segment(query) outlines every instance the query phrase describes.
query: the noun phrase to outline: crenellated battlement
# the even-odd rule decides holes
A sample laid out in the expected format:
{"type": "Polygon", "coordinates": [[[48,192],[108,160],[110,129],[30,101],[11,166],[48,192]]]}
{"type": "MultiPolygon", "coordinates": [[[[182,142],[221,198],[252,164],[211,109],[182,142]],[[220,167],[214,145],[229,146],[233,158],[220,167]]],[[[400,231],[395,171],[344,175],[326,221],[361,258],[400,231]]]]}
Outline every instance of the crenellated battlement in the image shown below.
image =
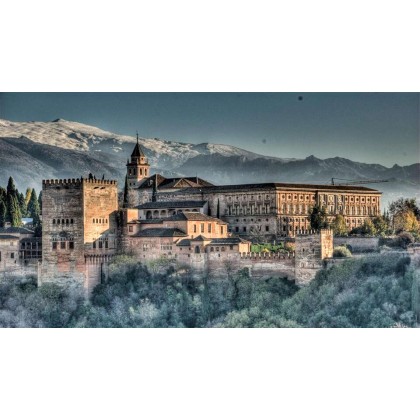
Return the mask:
{"type": "Polygon", "coordinates": [[[283,260],[294,259],[296,253],[292,252],[283,253],[265,252],[247,252],[249,253],[243,252],[245,253],[240,253],[240,258],[242,259],[263,260],[283,260]]]}
{"type": "Polygon", "coordinates": [[[113,257],[113,255],[107,254],[85,254],[84,259],[85,257],[85,263],[96,264],[109,263],[113,257]]]}
{"type": "Polygon", "coordinates": [[[109,180],[82,178],[73,178],[69,179],[51,179],[42,181],[43,186],[64,186],[75,185],[79,186],[83,184],[107,185],[116,185],[118,181],[114,180],[109,180]]]}

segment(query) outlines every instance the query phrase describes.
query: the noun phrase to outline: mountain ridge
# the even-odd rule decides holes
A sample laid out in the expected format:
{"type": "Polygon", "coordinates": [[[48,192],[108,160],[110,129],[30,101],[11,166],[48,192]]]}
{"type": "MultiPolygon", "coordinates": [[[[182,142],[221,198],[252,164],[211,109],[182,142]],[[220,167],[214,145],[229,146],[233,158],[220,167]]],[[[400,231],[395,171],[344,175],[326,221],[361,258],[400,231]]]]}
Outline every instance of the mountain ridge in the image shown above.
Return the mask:
{"type": "MultiPolygon", "coordinates": [[[[197,144],[153,138],[138,138],[147,156],[154,172],[159,172],[166,176],[189,176],[197,174],[213,183],[222,184],[264,182],[289,182],[330,183],[332,178],[371,180],[392,179],[389,183],[377,185],[391,199],[399,194],[420,197],[420,163],[404,166],[395,164],[389,168],[381,164],[356,162],[340,156],[323,159],[311,155],[303,159],[271,157],[262,155],[232,146],[205,142],[197,144]]],[[[5,185],[9,175],[13,175],[20,189],[30,186],[39,190],[43,178],[65,177],[74,178],[86,175],[90,172],[118,179],[121,187],[126,171],[125,165],[136,141],[135,137],[116,134],[86,124],[60,119],[48,122],[14,122],[0,119],[0,185],[5,185]]]]}

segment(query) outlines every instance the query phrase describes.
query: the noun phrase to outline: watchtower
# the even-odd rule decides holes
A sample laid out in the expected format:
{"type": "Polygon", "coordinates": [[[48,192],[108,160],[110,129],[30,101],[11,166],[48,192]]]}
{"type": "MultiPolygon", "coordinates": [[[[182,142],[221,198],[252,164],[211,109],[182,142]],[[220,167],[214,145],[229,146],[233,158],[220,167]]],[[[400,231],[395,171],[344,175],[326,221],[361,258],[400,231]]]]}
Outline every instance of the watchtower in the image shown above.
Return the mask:
{"type": "Polygon", "coordinates": [[[89,294],[95,285],[100,282],[107,261],[116,251],[116,214],[118,210],[117,187],[116,181],[111,180],[81,179],[66,179],[44,180],[42,187],[42,215],[43,225],[42,262],[39,268],[38,283],[75,281],[82,285],[89,294]]]}
{"type": "Polygon", "coordinates": [[[311,281],[319,270],[323,268],[323,261],[327,258],[332,258],[333,254],[333,231],[330,229],[321,229],[320,232],[316,232],[310,231],[304,234],[301,233],[296,236],[295,241],[295,278],[297,284],[305,284],[311,281]]]}
{"type": "Polygon", "coordinates": [[[147,178],[150,174],[150,166],[146,157],[139,143],[138,132],[137,134],[137,142],[131,155],[130,161],[127,161],[127,178],[128,188],[135,188],[139,186],[145,178],[147,178]]]}

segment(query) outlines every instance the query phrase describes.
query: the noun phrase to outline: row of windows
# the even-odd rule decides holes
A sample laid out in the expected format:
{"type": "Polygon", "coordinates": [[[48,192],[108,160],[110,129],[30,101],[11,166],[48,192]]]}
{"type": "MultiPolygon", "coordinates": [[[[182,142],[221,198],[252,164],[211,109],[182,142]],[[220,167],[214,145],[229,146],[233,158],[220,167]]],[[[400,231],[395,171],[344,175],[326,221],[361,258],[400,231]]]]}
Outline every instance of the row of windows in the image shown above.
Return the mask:
{"type": "Polygon", "coordinates": [[[52,250],[58,250],[56,249],[64,250],[68,249],[69,250],[73,250],[74,248],[74,241],[72,240],[65,240],[63,239],[59,241],[55,239],[53,239],[52,246],[52,250]]]}
{"type": "Polygon", "coordinates": [[[225,215],[236,215],[249,214],[247,215],[256,214],[266,214],[270,213],[270,207],[269,205],[261,206],[255,206],[251,205],[250,207],[244,207],[234,206],[236,207],[228,206],[228,207],[225,212],[225,215]]]}
{"type": "MultiPolygon", "coordinates": [[[[281,197],[284,201],[285,199],[289,200],[297,200],[298,198],[298,194],[282,194],[281,197]]],[[[315,199],[315,195],[306,195],[300,194],[299,196],[299,200],[305,200],[307,201],[311,199],[312,200],[313,200],[315,199]]]]}
{"type": "Polygon", "coordinates": [[[237,201],[239,201],[242,197],[242,200],[248,200],[253,201],[254,199],[261,200],[263,199],[268,200],[270,199],[270,195],[266,194],[265,196],[263,195],[256,195],[258,196],[251,195],[249,196],[245,194],[244,195],[230,196],[228,196],[228,200],[231,201],[234,199],[237,201]]]}
{"type": "MultiPolygon", "coordinates": [[[[201,223],[200,226],[200,233],[205,233],[206,229],[205,228],[205,223],[201,223]]],[[[207,233],[212,233],[212,225],[213,224],[209,223],[207,225],[207,233]]],[[[193,231],[194,233],[198,233],[198,228],[197,224],[194,224],[193,227],[193,231]]],[[[224,227],[222,224],[220,227],[220,233],[223,234],[224,234],[224,227]]]]}
{"type": "MultiPolygon", "coordinates": [[[[210,252],[219,252],[219,247],[210,247],[210,252]]],[[[224,252],[225,251],[225,247],[221,247],[220,250],[220,251],[224,252]]],[[[233,245],[230,245],[229,248],[231,250],[233,250],[233,245]]]]}
{"type": "Polygon", "coordinates": [[[55,225],[55,224],[60,225],[60,224],[65,225],[74,224],[74,219],[57,219],[53,218],[52,220],[52,224],[55,225]]]}
{"type": "Polygon", "coordinates": [[[39,242],[22,242],[21,245],[21,250],[28,250],[41,248],[41,243],[39,242]]]}
{"type": "Polygon", "coordinates": [[[93,249],[98,249],[96,248],[102,249],[104,249],[102,248],[108,249],[109,245],[109,243],[108,239],[100,239],[96,241],[93,241],[93,249]]]}
{"type": "MultiPolygon", "coordinates": [[[[129,169],[128,171],[128,175],[137,175],[137,169],[129,169]]],[[[139,175],[142,176],[143,176],[143,168],[139,168],[139,175]]],[[[144,169],[144,175],[147,176],[147,169],[144,169]]]]}
{"type": "MultiPolygon", "coordinates": [[[[247,232],[247,226],[243,226],[242,228],[242,232],[247,232]]],[[[268,225],[265,226],[265,231],[268,232],[270,231],[270,229],[268,225]]],[[[240,232],[240,227],[236,226],[235,228],[235,232],[240,232]]],[[[253,230],[253,226],[251,226],[250,229],[251,232],[253,230]]]]}
{"type": "Polygon", "coordinates": [[[108,223],[108,219],[106,218],[97,218],[95,219],[96,218],[92,219],[92,222],[95,224],[106,224],[108,223]]]}

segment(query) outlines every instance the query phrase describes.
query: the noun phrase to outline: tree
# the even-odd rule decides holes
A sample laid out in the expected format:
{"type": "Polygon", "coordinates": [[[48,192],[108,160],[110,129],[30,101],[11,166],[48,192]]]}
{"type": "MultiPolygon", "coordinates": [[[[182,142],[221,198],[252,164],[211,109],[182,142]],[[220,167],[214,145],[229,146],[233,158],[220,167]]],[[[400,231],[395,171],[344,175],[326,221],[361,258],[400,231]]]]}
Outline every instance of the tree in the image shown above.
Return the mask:
{"type": "Polygon", "coordinates": [[[333,230],[335,235],[338,236],[347,236],[348,234],[348,230],[344,217],[340,214],[335,217],[335,218],[331,225],[331,227],[333,230]]]}
{"type": "Polygon", "coordinates": [[[7,196],[17,196],[17,190],[15,186],[13,177],[10,176],[8,181],[7,190],[7,196]]]}
{"type": "Polygon", "coordinates": [[[25,197],[22,193],[18,193],[17,196],[20,210],[22,218],[27,216],[27,207],[25,199],[25,197]]]}
{"type": "Polygon", "coordinates": [[[0,200],[4,201],[6,204],[7,194],[6,189],[5,189],[2,187],[0,187],[0,200]]]}
{"type": "Polygon", "coordinates": [[[123,200],[123,208],[127,208],[128,206],[128,178],[126,174],[125,179],[124,191],[123,200]]]}
{"type": "Polygon", "coordinates": [[[417,219],[420,219],[420,209],[416,202],[416,198],[407,199],[401,198],[389,204],[389,212],[391,216],[392,217],[393,217],[397,214],[403,212],[412,211],[417,219]]]}
{"type": "Polygon", "coordinates": [[[5,221],[6,221],[7,213],[7,208],[5,203],[2,198],[1,200],[0,198],[0,227],[4,227],[5,221]]]}
{"type": "Polygon", "coordinates": [[[310,222],[311,228],[317,231],[321,229],[328,228],[329,225],[327,212],[325,206],[323,206],[315,205],[311,210],[309,214],[308,218],[310,222]]]}
{"type": "Polygon", "coordinates": [[[37,196],[35,189],[32,189],[30,200],[28,204],[28,209],[27,209],[29,217],[33,218],[33,223],[35,227],[40,223],[40,211],[39,204],[37,196]]]}
{"type": "Polygon", "coordinates": [[[42,190],[41,190],[38,197],[38,202],[40,210],[41,215],[42,213],[42,190]]]}
{"type": "Polygon", "coordinates": [[[375,236],[377,233],[375,226],[373,222],[370,218],[366,219],[365,219],[362,225],[355,228],[351,230],[350,234],[357,234],[371,236],[375,236]]]}
{"type": "Polygon", "coordinates": [[[405,211],[401,211],[396,214],[393,218],[393,227],[395,232],[398,233],[405,231],[408,232],[419,232],[419,223],[417,219],[413,210],[407,210],[405,211]]]}
{"type": "Polygon", "coordinates": [[[389,211],[390,217],[392,221],[392,227],[394,232],[398,233],[404,231],[415,233],[419,233],[420,210],[414,198],[410,199],[405,199],[401,198],[389,204],[389,211]]]}
{"type": "Polygon", "coordinates": [[[390,229],[389,220],[385,215],[381,216],[377,216],[372,219],[373,224],[376,231],[376,234],[380,236],[384,236],[390,233],[390,229]]]}
{"type": "Polygon", "coordinates": [[[9,203],[8,211],[9,215],[9,220],[11,223],[13,227],[17,227],[21,225],[21,220],[22,218],[20,209],[18,201],[16,197],[17,196],[11,196],[9,203]]]}
{"type": "Polygon", "coordinates": [[[21,222],[21,216],[22,218],[21,210],[19,204],[19,196],[12,177],[9,177],[6,193],[7,218],[12,224],[12,226],[19,226],[21,222]]]}
{"type": "Polygon", "coordinates": [[[32,191],[32,189],[28,187],[26,190],[25,195],[25,201],[27,207],[28,205],[31,197],[32,191]]]}

